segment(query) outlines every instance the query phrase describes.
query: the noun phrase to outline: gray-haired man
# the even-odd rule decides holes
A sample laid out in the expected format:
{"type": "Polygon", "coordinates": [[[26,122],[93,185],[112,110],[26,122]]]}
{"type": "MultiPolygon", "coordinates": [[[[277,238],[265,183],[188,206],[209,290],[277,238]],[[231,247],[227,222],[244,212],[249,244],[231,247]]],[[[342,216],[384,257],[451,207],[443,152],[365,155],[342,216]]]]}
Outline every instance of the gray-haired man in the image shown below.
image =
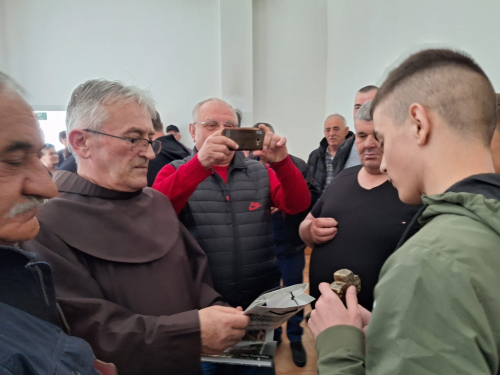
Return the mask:
{"type": "Polygon", "coordinates": [[[67,112],[68,139],[78,163],[78,174],[59,170],[54,177],[60,195],[42,208],[39,217],[41,230],[35,241],[24,244],[26,248],[35,252],[52,264],[60,303],[74,334],[86,339],[99,357],[115,363],[120,374],[194,374],[198,372],[201,351],[208,354],[219,353],[240,340],[249,319],[236,309],[220,305],[220,297],[211,286],[206,256],[178,219],[168,199],[156,191],[146,188],[148,163],[161,148],[161,143],[151,140],[154,134],[152,119],[156,114],[150,94],[137,88],[105,80],[92,80],[82,84],[74,90],[67,112]]]}

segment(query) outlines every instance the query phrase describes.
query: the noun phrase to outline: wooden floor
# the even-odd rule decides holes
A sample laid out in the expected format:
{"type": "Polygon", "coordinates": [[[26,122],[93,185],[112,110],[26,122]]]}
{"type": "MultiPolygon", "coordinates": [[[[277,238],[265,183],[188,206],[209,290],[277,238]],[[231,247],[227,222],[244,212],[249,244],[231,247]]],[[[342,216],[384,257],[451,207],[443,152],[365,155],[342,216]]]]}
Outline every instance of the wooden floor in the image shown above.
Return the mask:
{"type": "MultiPolygon", "coordinates": [[[[277,375],[285,375],[283,374],[292,375],[317,375],[317,369],[316,365],[317,359],[316,352],[312,335],[304,319],[302,323],[304,330],[302,341],[307,353],[307,362],[306,366],[301,368],[296,366],[293,361],[289,341],[286,336],[286,326],[283,327],[282,343],[278,348],[275,360],[276,372],[277,375]]],[[[304,282],[309,282],[309,271],[310,251],[306,251],[306,264],[304,270],[304,282]]],[[[304,315],[308,314],[311,310],[311,306],[307,306],[305,309],[304,315]]]]}

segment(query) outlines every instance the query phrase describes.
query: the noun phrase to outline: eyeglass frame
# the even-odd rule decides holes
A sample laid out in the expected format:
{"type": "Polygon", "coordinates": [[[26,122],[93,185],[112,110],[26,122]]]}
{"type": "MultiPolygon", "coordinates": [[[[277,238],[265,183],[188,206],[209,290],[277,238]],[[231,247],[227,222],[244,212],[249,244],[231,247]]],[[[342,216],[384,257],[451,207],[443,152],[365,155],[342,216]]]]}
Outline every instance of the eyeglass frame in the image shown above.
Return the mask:
{"type": "MultiPolygon", "coordinates": [[[[219,129],[220,129],[221,125],[218,121],[209,119],[209,120],[201,122],[194,122],[192,123],[196,125],[198,124],[203,125],[207,130],[211,131],[215,131],[219,129]],[[212,121],[217,123],[218,127],[212,130],[211,130],[207,128],[206,123],[210,121],[212,121]]],[[[229,121],[225,121],[222,125],[225,128],[238,128],[239,126],[240,125],[236,122],[231,121],[233,120],[227,120],[229,121]],[[236,126],[226,126],[227,123],[233,124],[236,126]]]]}
{"type": "MultiPolygon", "coordinates": [[[[97,131],[89,129],[83,129],[83,131],[96,134],[103,135],[123,140],[127,141],[131,143],[132,149],[138,146],[134,146],[134,142],[138,141],[143,140],[147,141],[149,146],[151,146],[152,149],[156,156],[157,155],[159,154],[162,148],[162,144],[161,141],[154,140],[150,140],[146,138],[142,138],[140,137],[134,138],[122,137],[110,134],[97,131]],[[153,143],[158,144],[158,152],[156,152],[153,146],[153,143]]],[[[145,149],[146,150],[147,149],[147,145],[145,149]]]]}

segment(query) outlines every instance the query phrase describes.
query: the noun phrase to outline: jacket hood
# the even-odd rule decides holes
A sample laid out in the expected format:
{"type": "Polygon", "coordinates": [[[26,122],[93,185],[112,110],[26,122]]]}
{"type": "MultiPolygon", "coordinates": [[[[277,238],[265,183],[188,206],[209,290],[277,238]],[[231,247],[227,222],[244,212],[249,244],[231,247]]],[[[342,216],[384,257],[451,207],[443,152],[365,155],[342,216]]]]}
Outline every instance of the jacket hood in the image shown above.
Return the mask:
{"type": "Polygon", "coordinates": [[[419,220],[423,226],[433,218],[440,215],[447,214],[467,216],[484,224],[500,235],[500,175],[496,174],[482,174],[469,177],[455,184],[442,194],[426,196],[422,197],[423,203],[427,205],[419,220]]]}
{"type": "Polygon", "coordinates": [[[328,146],[328,143],[326,137],[322,137],[324,138],[320,141],[320,147],[325,148],[325,150],[328,146]]]}
{"type": "Polygon", "coordinates": [[[189,156],[190,150],[187,149],[182,143],[178,142],[172,134],[171,134],[160,137],[156,139],[162,143],[162,147],[159,154],[165,155],[164,156],[173,160],[182,159],[186,156],[186,152],[189,156]]]}

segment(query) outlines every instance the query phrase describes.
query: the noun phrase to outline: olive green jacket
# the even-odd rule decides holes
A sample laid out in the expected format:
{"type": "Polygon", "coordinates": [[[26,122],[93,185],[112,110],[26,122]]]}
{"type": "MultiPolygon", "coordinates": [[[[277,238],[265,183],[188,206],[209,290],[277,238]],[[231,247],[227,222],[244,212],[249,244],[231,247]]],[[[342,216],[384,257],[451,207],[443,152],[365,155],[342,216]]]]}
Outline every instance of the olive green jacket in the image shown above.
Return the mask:
{"type": "Polygon", "coordinates": [[[402,374],[406,375],[421,374],[496,374],[499,368],[500,346],[500,175],[486,174],[471,177],[458,183],[443,194],[422,197],[427,206],[418,220],[424,226],[388,259],[382,268],[375,291],[375,307],[367,330],[366,345],[362,331],[350,326],[337,326],[327,329],[318,336],[316,343],[319,374],[374,374],[387,375],[402,374]]]}

